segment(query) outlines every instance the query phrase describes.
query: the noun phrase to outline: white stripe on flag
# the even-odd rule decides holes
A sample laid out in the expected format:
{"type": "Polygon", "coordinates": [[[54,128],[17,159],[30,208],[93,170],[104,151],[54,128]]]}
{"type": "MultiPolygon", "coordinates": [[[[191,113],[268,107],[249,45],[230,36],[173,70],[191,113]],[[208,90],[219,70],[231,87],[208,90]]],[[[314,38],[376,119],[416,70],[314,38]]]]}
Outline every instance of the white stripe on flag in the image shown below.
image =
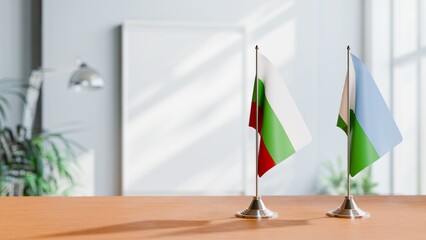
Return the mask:
{"type": "MultiPolygon", "coordinates": [[[[356,87],[356,75],[354,67],[352,62],[352,58],[350,56],[349,58],[349,70],[350,90],[350,109],[355,110],[355,105],[356,87]]],[[[339,113],[340,116],[347,125],[348,125],[348,119],[347,98],[347,93],[348,75],[346,74],[345,82],[341,100],[341,103],[339,113]]]]}
{"type": "Polygon", "coordinates": [[[308,129],[293,99],[284,82],[271,62],[263,55],[259,54],[258,69],[258,77],[264,82],[266,99],[267,99],[270,105],[283,127],[295,150],[295,152],[310,142],[312,138],[308,129]]]}

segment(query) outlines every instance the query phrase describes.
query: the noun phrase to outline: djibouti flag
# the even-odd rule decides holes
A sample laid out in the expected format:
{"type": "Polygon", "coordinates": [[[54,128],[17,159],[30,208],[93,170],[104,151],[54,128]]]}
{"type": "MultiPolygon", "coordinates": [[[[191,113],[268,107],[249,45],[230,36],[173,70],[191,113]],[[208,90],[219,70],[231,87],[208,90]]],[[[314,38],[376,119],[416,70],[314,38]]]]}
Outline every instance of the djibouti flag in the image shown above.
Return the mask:
{"type": "Polygon", "coordinates": [[[370,165],[391,150],[391,149],[402,141],[402,136],[375,82],[363,62],[354,55],[350,53],[349,62],[349,67],[345,82],[338,119],[337,126],[348,134],[348,106],[350,110],[350,175],[354,176],[365,168],[370,165]],[[349,93],[349,105],[348,102],[348,91],[349,93]]]}
{"type": "Polygon", "coordinates": [[[258,159],[258,174],[261,176],[274,166],[293,154],[311,141],[311,135],[301,115],[284,82],[271,62],[264,56],[259,53],[257,79],[254,86],[249,123],[250,126],[256,129],[256,106],[258,106],[258,132],[261,136],[258,159]],[[258,81],[258,91],[259,95],[257,98],[256,89],[256,85],[258,81]]]}

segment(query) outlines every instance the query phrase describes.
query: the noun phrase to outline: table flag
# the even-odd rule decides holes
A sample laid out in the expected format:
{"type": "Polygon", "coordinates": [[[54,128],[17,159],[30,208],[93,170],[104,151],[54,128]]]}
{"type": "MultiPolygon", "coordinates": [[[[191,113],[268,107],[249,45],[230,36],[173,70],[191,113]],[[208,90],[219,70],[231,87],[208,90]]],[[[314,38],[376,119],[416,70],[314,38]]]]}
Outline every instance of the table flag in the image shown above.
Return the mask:
{"type": "Polygon", "coordinates": [[[274,166],[287,158],[307,144],[311,141],[311,135],[299,111],[284,82],[271,62],[263,55],[259,53],[258,70],[258,76],[257,74],[259,96],[256,95],[256,79],[255,82],[250,113],[249,126],[256,128],[256,106],[259,105],[258,120],[258,132],[261,137],[259,151],[258,174],[261,176],[274,166]]]}
{"type": "Polygon", "coordinates": [[[353,54],[350,54],[349,63],[349,73],[346,77],[344,89],[342,96],[337,126],[347,133],[348,119],[348,105],[350,109],[350,174],[354,176],[368,166],[390,151],[391,149],[402,141],[402,136],[378,88],[363,62],[353,54]],[[348,81],[350,82],[349,91],[347,91],[348,81]]]}

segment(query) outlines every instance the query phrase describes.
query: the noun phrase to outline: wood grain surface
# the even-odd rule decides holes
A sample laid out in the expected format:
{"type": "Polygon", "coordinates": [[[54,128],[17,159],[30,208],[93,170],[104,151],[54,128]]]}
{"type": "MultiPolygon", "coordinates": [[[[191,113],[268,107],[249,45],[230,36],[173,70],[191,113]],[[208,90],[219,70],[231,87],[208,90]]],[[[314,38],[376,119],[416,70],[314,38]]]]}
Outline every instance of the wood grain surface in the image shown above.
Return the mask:
{"type": "Polygon", "coordinates": [[[325,212],[339,206],[344,197],[339,196],[285,196],[263,197],[265,204],[271,209],[279,213],[279,218],[268,220],[250,220],[233,217],[236,212],[247,207],[252,197],[186,197],[14,197],[0,197],[0,239],[269,239],[426,239],[426,196],[355,196],[358,206],[371,213],[371,217],[367,219],[350,220],[326,217],[325,212]]]}

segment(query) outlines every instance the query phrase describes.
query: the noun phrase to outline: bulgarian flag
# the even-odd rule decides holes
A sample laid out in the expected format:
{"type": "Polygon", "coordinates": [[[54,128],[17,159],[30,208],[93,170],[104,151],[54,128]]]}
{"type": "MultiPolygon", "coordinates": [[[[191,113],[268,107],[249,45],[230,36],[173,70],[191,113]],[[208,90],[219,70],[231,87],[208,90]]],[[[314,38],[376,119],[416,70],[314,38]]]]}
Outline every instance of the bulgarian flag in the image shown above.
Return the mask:
{"type": "Polygon", "coordinates": [[[259,54],[258,65],[258,73],[253,92],[249,125],[256,129],[256,108],[258,105],[258,132],[261,136],[258,160],[258,174],[261,176],[270,169],[287,158],[307,144],[311,141],[311,135],[299,111],[284,82],[271,62],[263,55],[259,54]],[[259,96],[256,95],[256,84],[258,84],[258,90],[259,96]]]}
{"type": "Polygon", "coordinates": [[[348,134],[348,105],[350,110],[350,130],[349,134],[350,148],[350,175],[354,176],[368,166],[380,158],[402,141],[402,136],[378,88],[363,62],[354,55],[350,53],[348,71],[345,82],[338,119],[337,126],[348,134]],[[349,93],[349,105],[348,102],[348,91],[349,93]]]}

